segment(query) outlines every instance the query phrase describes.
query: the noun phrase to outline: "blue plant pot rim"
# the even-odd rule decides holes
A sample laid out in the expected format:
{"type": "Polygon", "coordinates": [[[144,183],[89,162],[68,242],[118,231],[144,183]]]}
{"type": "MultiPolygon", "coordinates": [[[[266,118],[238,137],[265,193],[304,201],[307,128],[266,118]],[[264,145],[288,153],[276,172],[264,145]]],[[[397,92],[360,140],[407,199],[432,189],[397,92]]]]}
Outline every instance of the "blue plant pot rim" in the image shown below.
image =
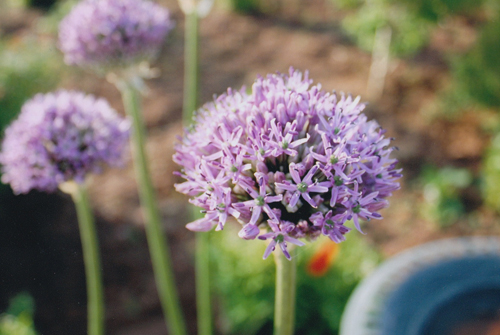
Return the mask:
{"type": "Polygon", "coordinates": [[[491,290],[500,291],[500,282],[498,278],[486,278],[483,280],[479,280],[461,281],[455,285],[452,285],[433,298],[428,304],[421,306],[420,311],[413,319],[410,327],[412,335],[424,334],[425,329],[429,322],[438,311],[445,306],[462,295],[469,294],[473,294],[474,292],[489,291],[491,290]]]}
{"type": "Polygon", "coordinates": [[[370,275],[361,282],[350,297],[343,314],[340,327],[340,335],[379,335],[382,329],[381,318],[385,304],[391,293],[411,276],[424,268],[443,261],[456,259],[464,257],[485,256],[500,256],[500,236],[475,236],[473,237],[461,237],[444,239],[431,242],[411,248],[389,259],[383,263],[370,275]]]}

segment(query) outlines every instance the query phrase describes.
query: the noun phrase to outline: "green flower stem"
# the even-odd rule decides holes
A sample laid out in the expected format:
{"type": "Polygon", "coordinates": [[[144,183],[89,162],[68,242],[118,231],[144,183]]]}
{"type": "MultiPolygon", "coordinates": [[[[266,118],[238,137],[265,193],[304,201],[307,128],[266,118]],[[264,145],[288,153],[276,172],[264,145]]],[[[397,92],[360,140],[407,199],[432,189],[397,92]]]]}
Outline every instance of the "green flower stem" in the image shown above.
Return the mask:
{"type": "Polygon", "coordinates": [[[296,273],[297,263],[293,246],[289,245],[289,251],[293,259],[288,260],[280,250],[276,250],[274,254],[276,266],[276,284],[274,326],[274,335],[292,335],[294,331],[295,305],[296,283],[296,273]]]}
{"type": "MultiPolygon", "coordinates": [[[[184,85],[183,118],[185,126],[189,125],[192,121],[193,114],[197,107],[198,103],[198,23],[199,19],[196,9],[192,12],[186,15],[185,28],[185,62],[184,85]]],[[[195,262],[196,282],[197,317],[198,335],[212,335],[212,330],[211,302],[210,293],[210,283],[209,278],[210,274],[209,259],[209,233],[196,233],[196,258],[195,262]]],[[[190,211],[192,220],[200,218],[200,212],[193,207],[190,211]]]]}
{"type": "Polygon", "coordinates": [[[155,192],[153,188],[148,166],[145,149],[145,135],[146,131],[141,112],[141,102],[140,93],[131,82],[126,82],[119,86],[121,90],[123,100],[126,112],[132,118],[133,130],[131,141],[131,145],[133,149],[135,170],[136,172],[141,202],[144,212],[146,222],[145,226],[149,249],[156,281],[158,292],[167,326],[170,330],[169,334],[178,335],[186,335],[186,329],[177,294],[173,273],[170,254],[164,234],[161,227],[161,218],[157,205],[155,192]]]}
{"type": "Polygon", "coordinates": [[[105,315],[102,278],[101,269],[100,255],[95,225],[85,186],[73,183],[67,185],[72,189],[67,193],[70,193],[74,201],[76,208],[78,220],[84,260],[86,277],[87,297],[88,301],[87,305],[88,315],[88,335],[104,335],[104,323],[105,315]]]}
{"type": "Polygon", "coordinates": [[[184,57],[185,61],[184,80],[183,120],[186,126],[191,123],[193,114],[197,107],[198,103],[198,23],[199,19],[196,11],[193,12],[186,15],[185,22],[185,53],[184,57]]]}
{"type": "Polygon", "coordinates": [[[197,313],[198,335],[208,335],[212,334],[211,298],[210,295],[210,265],[209,248],[210,242],[209,238],[211,234],[210,232],[206,232],[202,233],[196,233],[196,260],[195,264],[196,276],[196,287],[197,309],[197,313]]]}

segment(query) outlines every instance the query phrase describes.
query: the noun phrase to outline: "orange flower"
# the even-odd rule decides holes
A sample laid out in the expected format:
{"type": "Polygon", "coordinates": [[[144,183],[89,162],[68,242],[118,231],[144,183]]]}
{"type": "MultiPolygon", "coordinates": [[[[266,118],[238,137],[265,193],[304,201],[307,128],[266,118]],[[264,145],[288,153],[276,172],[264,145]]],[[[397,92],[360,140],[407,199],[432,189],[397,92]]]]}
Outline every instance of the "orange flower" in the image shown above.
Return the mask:
{"type": "Polygon", "coordinates": [[[311,258],[307,264],[307,272],[312,276],[319,277],[325,275],[328,270],[332,264],[338,253],[339,249],[339,245],[331,240],[327,240],[318,248],[311,258]]]}

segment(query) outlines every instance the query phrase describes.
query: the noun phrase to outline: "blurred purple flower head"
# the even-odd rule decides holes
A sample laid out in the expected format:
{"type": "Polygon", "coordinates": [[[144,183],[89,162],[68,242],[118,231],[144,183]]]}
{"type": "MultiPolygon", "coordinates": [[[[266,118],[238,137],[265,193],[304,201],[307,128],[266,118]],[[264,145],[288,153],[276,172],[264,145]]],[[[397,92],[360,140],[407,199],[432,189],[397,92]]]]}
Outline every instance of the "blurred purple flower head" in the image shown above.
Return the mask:
{"type": "Polygon", "coordinates": [[[275,74],[255,80],[250,94],[229,89],[227,93],[216,98],[214,102],[205,105],[197,112],[195,123],[176,146],[174,161],[183,167],[178,174],[187,181],[176,185],[177,190],[192,197],[191,202],[203,208],[204,217],[187,225],[190,230],[207,231],[215,227],[220,231],[231,215],[244,226],[238,235],[244,239],[271,239],[264,257],[265,259],[278,245],[288,259],[287,243],[303,246],[302,238],[311,240],[323,234],[339,244],[351,229],[344,224],[351,219],[360,232],[359,220],[381,219],[378,211],[388,205],[386,198],[399,188],[400,169],[396,169],[396,160],[390,157],[393,148],[376,121],[369,121],[362,111],[365,106],[351,96],[332,94],[322,91],[320,85],[313,86],[307,75],[291,69],[289,75],[275,74]]]}
{"type": "Polygon", "coordinates": [[[97,99],[92,96],[77,92],[60,90],[54,93],[38,94],[23,105],[20,115],[6,130],[0,157],[2,176],[2,182],[10,184],[15,193],[26,193],[32,189],[53,192],[60,183],[71,180],[82,183],[87,173],[99,173],[104,165],[119,166],[124,163],[129,136],[130,122],[117,114],[104,99],[97,99]]]}
{"type": "Polygon", "coordinates": [[[173,23],[170,19],[168,10],[150,1],[144,0],[84,0],[73,8],[71,12],[61,21],[59,28],[59,47],[64,54],[64,59],[67,64],[80,66],[103,72],[118,68],[128,67],[143,61],[151,61],[159,51],[167,33],[173,28],[173,23]]]}

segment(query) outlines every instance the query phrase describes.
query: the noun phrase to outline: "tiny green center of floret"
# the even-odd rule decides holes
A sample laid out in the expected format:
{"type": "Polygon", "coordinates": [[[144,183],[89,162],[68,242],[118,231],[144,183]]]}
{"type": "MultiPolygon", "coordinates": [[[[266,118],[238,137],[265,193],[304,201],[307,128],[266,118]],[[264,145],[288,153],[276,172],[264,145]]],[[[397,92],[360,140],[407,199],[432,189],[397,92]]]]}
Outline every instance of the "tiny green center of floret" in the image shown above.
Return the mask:
{"type": "Polygon", "coordinates": [[[217,206],[219,211],[220,212],[224,212],[226,207],[227,206],[223,203],[221,203],[217,206]]]}
{"type": "Polygon", "coordinates": [[[262,196],[257,196],[259,197],[255,198],[256,204],[259,206],[264,206],[265,202],[264,197],[262,196]]]}
{"type": "Polygon", "coordinates": [[[352,208],[353,213],[357,213],[356,214],[360,213],[361,207],[359,203],[357,206],[356,204],[356,206],[352,208]]]}
{"type": "Polygon", "coordinates": [[[308,187],[308,185],[306,183],[302,182],[297,185],[298,192],[303,193],[307,191],[308,187]]]}
{"type": "Polygon", "coordinates": [[[281,243],[284,242],[284,236],[282,234],[278,234],[275,239],[277,243],[281,243]]]}
{"type": "Polygon", "coordinates": [[[328,230],[329,230],[333,229],[334,225],[334,222],[332,220],[328,220],[325,222],[326,224],[324,227],[328,230]]]}

